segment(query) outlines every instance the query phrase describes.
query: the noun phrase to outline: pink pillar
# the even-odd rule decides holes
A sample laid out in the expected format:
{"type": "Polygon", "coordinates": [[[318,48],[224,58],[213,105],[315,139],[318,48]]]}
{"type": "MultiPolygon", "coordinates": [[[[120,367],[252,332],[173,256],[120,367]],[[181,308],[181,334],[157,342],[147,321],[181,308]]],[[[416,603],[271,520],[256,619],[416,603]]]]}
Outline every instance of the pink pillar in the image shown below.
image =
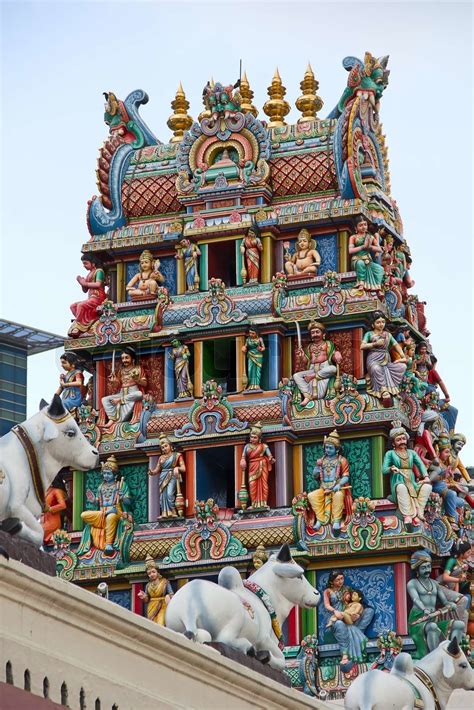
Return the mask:
{"type": "Polygon", "coordinates": [[[395,599],[396,627],[397,634],[408,635],[408,622],[407,599],[407,591],[406,589],[408,573],[408,563],[402,562],[394,564],[395,599]]]}
{"type": "Polygon", "coordinates": [[[131,608],[132,612],[136,613],[143,616],[143,604],[142,600],[138,597],[138,592],[144,590],[144,584],[140,582],[135,582],[131,584],[132,588],[131,601],[131,608]]]}

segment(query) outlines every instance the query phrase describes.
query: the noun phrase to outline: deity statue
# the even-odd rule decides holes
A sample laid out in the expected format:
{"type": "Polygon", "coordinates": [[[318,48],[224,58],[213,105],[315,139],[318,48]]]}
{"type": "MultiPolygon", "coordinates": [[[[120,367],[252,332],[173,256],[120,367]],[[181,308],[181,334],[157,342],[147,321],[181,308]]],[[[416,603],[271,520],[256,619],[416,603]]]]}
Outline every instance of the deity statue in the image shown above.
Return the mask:
{"type": "Polygon", "coordinates": [[[380,292],[385,274],[383,266],[376,261],[382,252],[382,248],[379,243],[379,239],[378,234],[371,234],[368,230],[368,224],[364,217],[359,217],[356,224],[356,233],[350,236],[349,241],[349,253],[352,258],[351,260],[352,266],[356,273],[357,285],[361,289],[380,292]]]}
{"type": "Polygon", "coordinates": [[[253,566],[256,571],[265,564],[268,560],[268,555],[265,550],[265,546],[263,544],[259,544],[256,548],[255,552],[252,557],[253,566]]]}
{"type": "Polygon", "coordinates": [[[121,538],[125,530],[124,521],[132,519],[130,514],[132,502],[129,488],[123,477],[117,480],[119,468],[116,458],[112,454],[101,466],[103,481],[98,488],[97,495],[94,500],[97,510],[87,510],[81,513],[81,517],[85,524],[80,545],[77,552],[81,555],[89,551],[92,545],[98,549],[103,550],[105,555],[113,555],[115,551],[119,549],[121,538]]]}
{"type": "Polygon", "coordinates": [[[244,476],[247,470],[248,476],[251,508],[255,509],[268,508],[269,481],[268,480],[272,465],[275,461],[268,446],[262,442],[262,427],[260,423],[256,423],[250,431],[249,443],[245,445],[240,462],[240,467],[244,476]]]}
{"type": "Polygon", "coordinates": [[[198,264],[198,259],[201,255],[200,249],[187,238],[182,238],[176,247],[177,253],[175,258],[179,260],[184,260],[186,284],[186,288],[187,292],[194,292],[199,290],[199,284],[200,282],[198,264]]]}
{"type": "Polygon", "coordinates": [[[321,262],[321,258],[316,248],[316,242],[305,227],[299,233],[294,254],[291,256],[287,249],[284,254],[285,264],[285,271],[290,276],[316,276],[321,262]]]}
{"type": "Polygon", "coordinates": [[[139,273],[133,276],[126,286],[126,290],[132,301],[151,299],[156,298],[158,288],[158,284],[164,284],[165,278],[159,269],[160,265],[159,259],[154,260],[152,253],[147,249],[141,253],[139,261],[140,265],[139,273]]]}
{"type": "MultiPolygon", "coordinates": [[[[472,491],[473,485],[474,485],[469,473],[463,464],[460,458],[460,453],[467,442],[466,437],[461,433],[454,433],[451,439],[451,445],[450,468],[452,472],[452,476],[453,480],[461,484],[465,490],[472,491]]],[[[466,495],[465,498],[470,507],[474,509],[474,498],[472,494],[466,495]]]]}
{"type": "Polygon", "coordinates": [[[317,322],[310,322],[308,326],[311,339],[306,354],[301,346],[297,349],[297,354],[300,359],[305,359],[310,368],[294,373],[292,377],[303,397],[300,406],[305,407],[311,399],[319,400],[334,396],[335,379],[343,356],[337,351],[333,341],[326,340],[324,324],[317,322]]]}
{"type": "Polygon", "coordinates": [[[424,509],[429,498],[432,488],[425,465],[418,454],[413,450],[407,448],[409,438],[408,434],[399,421],[395,421],[389,435],[393,446],[392,450],[386,452],[383,462],[382,473],[392,476],[390,481],[392,499],[397,502],[398,509],[403,516],[405,524],[412,525],[420,525],[420,520],[424,520],[424,509]],[[417,480],[418,475],[422,480],[417,480]]]}
{"type": "Polygon", "coordinates": [[[263,354],[265,350],[265,346],[263,340],[259,335],[257,330],[254,326],[250,326],[242,351],[246,355],[247,367],[247,384],[246,391],[254,390],[261,391],[260,387],[263,362],[263,354]]]}
{"type": "Polygon", "coordinates": [[[404,351],[392,335],[385,329],[386,319],[383,313],[376,310],[372,315],[372,328],[364,336],[360,348],[369,351],[366,360],[367,378],[367,393],[381,399],[384,405],[391,405],[391,395],[398,395],[400,385],[404,377],[407,365],[404,351]],[[397,355],[397,359],[395,361],[393,355],[397,355]]]}
{"type": "Polygon", "coordinates": [[[347,459],[341,455],[341,446],[339,434],[336,429],[323,439],[324,453],[322,458],[318,459],[313,471],[314,477],[320,480],[320,487],[308,494],[308,500],[316,516],[316,524],[313,529],[318,530],[323,526],[331,523],[333,534],[338,535],[340,531],[344,508],[347,514],[351,513],[352,499],[350,495],[349,474],[349,467],[347,459]]]}
{"type": "Polygon", "coordinates": [[[444,593],[449,602],[456,602],[456,616],[467,626],[471,604],[471,600],[469,576],[470,567],[469,564],[469,559],[473,551],[473,547],[468,539],[458,539],[453,544],[451,549],[449,558],[446,560],[442,574],[438,576],[437,580],[443,587],[444,593]]]}
{"type": "Polygon", "coordinates": [[[253,284],[258,283],[259,277],[261,253],[263,249],[262,243],[260,237],[260,231],[258,226],[255,222],[248,230],[246,235],[242,241],[240,248],[241,253],[243,257],[245,265],[241,272],[243,283],[253,284]]]}
{"type": "Polygon", "coordinates": [[[422,658],[436,648],[442,640],[457,638],[459,644],[465,632],[465,625],[463,621],[452,618],[456,611],[456,603],[447,599],[442,585],[430,577],[432,568],[432,560],[429,552],[425,550],[418,550],[410,557],[410,565],[416,576],[407,583],[407,590],[413,604],[408,620],[410,634],[416,646],[415,658],[422,658]]]}
{"type": "Polygon", "coordinates": [[[171,443],[167,437],[163,435],[160,438],[160,444],[161,454],[158,458],[157,466],[153,469],[150,468],[148,472],[150,476],[159,475],[160,514],[160,518],[172,518],[181,517],[183,513],[183,505],[181,501],[177,501],[178,495],[182,499],[180,484],[182,481],[182,477],[187,472],[182,454],[174,451],[171,443]]]}
{"type": "Polygon", "coordinates": [[[102,267],[101,261],[96,253],[93,252],[81,255],[81,260],[85,268],[89,273],[87,277],[77,276],[76,280],[81,286],[83,291],[88,294],[87,300],[74,303],[70,306],[74,319],[67,334],[72,338],[76,338],[89,329],[98,318],[97,308],[101,305],[106,298],[105,285],[105,273],[102,267]]]}
{"type": "Polygon", "coordinates": [[[147,604],[147,618],[153,622],[161,626],[165,626],[165,618],[167,605],[174,594],[170,583],[161,575],[155,562],[151,556],[147,555],[145,564],[147,576],[149,580],[144,591],[139,590],[138,595],[141,600],[147,604]]]}
{"type": "Polygon", "coordinates": [[[326,627],[333,631],[341,653],[341,659],[340,663],[343,671],[347,672],[351,668],[354,661],[359,662],[364,660],[364,654],[367,638],[364,632],[372,621],[375,611],[370,607],[364,606],[361,591],[348,588],[344,583],[344,573],[340,570],[335,570],[330,573],[327,585],[323,595],[324,608],[331,614],[326,627]]]}
{"type": "Polygon", "coordinates": [[[178,399],[190,398],[193,394],[193,386],[189,370],[189,363],[191,356],[190,351],[187,345],[183,344],[175,337],[171,342],[172,349],[168,356],[174,361],[174,370],[178,395],[178,399]]]}
{"type": "Polygon", "coordinates": [[[137,364],[137,358],[135,350],[130,347],[124,347],[121,353],[121,366],[117,374],[113,369],[109,379],[112,385],[117,389],[116,393],[102,398],[102,405],[109,420],[113,422],[133,422],[138,421],[141,411],[141,405],[144,391],[147,385],[147,379],[143,368],[137,364]]]}
{"type": "Polygon", "coordinates": [[[60,382],[56,394],[60,395],[64,406],[69,412],[77,408],[82,404],[85,394],[84,378],[82,370],[79,368],[77,355],[67,352],[60,355],[60,363],[65,373],[60,375],[60,382]]]}
{"type": "Polygon", "coordinates": [[[45,501],[41,522],[44,532],[44,544],[51,544],[53,534],[64,526],[62,520],[67,507],[67,495],[65,483],[63,479],[64,474],[69,473],[69,466],[61,469],[53,480],[46,492],[45,501]]]}
{"type": "Polygon", "coordinates": [[[453,479],[453,471],[451,468],[451,445],[449,439],[441,438],[437,444],[438,457],[431,462],[429,467],[430,479],[432,483],[432,490],[439,495],[442,501],[445,515],[454,529],[458,530],[459,522],[459,515],[458,508],[462,511],[467,503],[459,494],[465,493],[453,479]]]}

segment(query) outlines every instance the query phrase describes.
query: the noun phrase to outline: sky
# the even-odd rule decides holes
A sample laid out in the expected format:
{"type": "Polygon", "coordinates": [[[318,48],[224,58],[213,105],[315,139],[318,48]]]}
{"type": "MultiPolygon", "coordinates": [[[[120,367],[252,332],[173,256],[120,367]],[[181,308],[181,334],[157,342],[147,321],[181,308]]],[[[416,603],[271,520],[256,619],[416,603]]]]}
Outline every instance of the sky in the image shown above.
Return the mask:
{"type": "MultiPolygon", "coordinates": [[[[465,465],[474,464],[472,294],[472,4],[468,2],[257,2],[125,2],[29,2],[0,0],[1,24],[1,272],[0,316],[59,334],[66,334],[71,319],[69,304],[79,299],[82,293],[74,277],[81,272],[80,246],[89,239],[85,218],[87,201],[96,192],[95,173],[98,151],[108,133],[103,120],[103,91],[112,91],[123,100],[135,88],[145,89],[151,100],[140,112],[160,140],[167,141],[171,135],[166,123],[177,86],[181,80],[195,118],[202,109],[201,90],[210,77],[226,83],[237,80],[240,57],[255,95],[254,104],[261,110],[276,66],[280,72],[292,110],[286,121],[295,122],[299,115],[294,105],[308,60],[312,64],[324,105],[319,116],[326,117],[345,89],[347,75],[341,63],[346,55],[389,54],[390,82],[382,98],[381,116],[389,152],[392,193],[398,203],[413,258],[414,292],[425,300],[432,345],[453,403],[460,410],[457,428],[470,439],[462,455],[465,465]]],[[[50,398],[58,383],[60,350],[29,358],[28,409],[32,415],[41,397],[50,398]]]]}

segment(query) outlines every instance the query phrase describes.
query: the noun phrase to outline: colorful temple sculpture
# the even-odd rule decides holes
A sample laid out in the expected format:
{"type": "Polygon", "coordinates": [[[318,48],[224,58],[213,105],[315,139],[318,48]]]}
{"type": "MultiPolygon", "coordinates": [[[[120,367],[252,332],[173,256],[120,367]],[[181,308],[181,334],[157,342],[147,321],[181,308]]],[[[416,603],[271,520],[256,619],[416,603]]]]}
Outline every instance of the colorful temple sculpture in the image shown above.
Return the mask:
{"type": "Polygon", "coordinates": [[[389,670],[400,650],[423,656],[443,639],[474,632],[469,581],[472,532],[472,482],[461,458],[465,437],[456,430],[456,411],[428,339],[424,301],[413,293],[410,251],[397,205],[391,195],[388,157],[379,112],[388,81],[387,59],[366,54],[363,60],[346,57],[347,85],[334,111],[320,119],[322,104],[312,67],[307,68],[296,105],[302,115],[294,125],[285,121],[290,108],[278,69],[271,82],[262,116],[255,106],[247,74],[235,84],[207,81],[200,116],[193,121],[181,83],[172,104],[169,142],[158,140],[139,115],[148,94],[138,89],[122,100],[106,92],[104,143],[97,162],[98,191],[86,208],[89,236],[79,255],[87,274],[76,278],[85,298],[70,306],[74,317],[65,346],[58,394],[100,456],[101,467],[87,471],[61,471],[59,492],[51,493],[45,535],[62,577],[92,590],[107,581],[110,599],[162,625],[171,595],[197,576],[215,581],[222,566],[233,564],[245,579],[285,542],[322,598],[318,608],[293,611],[281,630],[288,674],[296,687],[320,697],[341,697],[355,677],[372,666],[389,670]]]}

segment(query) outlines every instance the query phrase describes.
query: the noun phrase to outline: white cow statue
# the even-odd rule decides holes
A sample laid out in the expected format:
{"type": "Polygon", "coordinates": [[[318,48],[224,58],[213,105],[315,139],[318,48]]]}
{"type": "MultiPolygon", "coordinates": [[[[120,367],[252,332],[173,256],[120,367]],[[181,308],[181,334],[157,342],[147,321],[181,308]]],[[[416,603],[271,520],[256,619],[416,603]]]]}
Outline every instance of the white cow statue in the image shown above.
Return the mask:
{"type": "Polygon", "coordinates": [[[217,584],[204,580],[196,579],[183,586],[172,598],[166,610],[166,626],[175,631],[183,633],[189,638],[198,642],[221,642],[250,656],[255,656],[261,661],[279,670],[284,670],[285,661],[282,651],[281,627],[294,606],[313,609],[320,602],[320,594],[305,578],[303,569],[292,559],[289,547],[285,543],[277,554],[273,554],[264,565],[244,581],[236,568],[229,566],[221,570],[217,584]]]}
{"type": "Polygon", "coordinates": [[[39,412],[0,438],[0,529],[13,533],[39,547],[43,544],[43,530],[39,521],[43,508],[45,492],[60,469],[66,465],[78,470],[94,469],[98,464],[99,453],[82,434],[75,420],[65,408],[59,396],[55,394],[50,406],[42,400],[39,412]]]}
{"type": "Polygon", "coordinates": [[[414,664],[409,654],[401,653],[396,658],[391,672],[387,673],[377,670],[371,670],[360,675],[351,685],[345,697],[345,710],[413,710],[421,707],[425,710],[445,710],[452,692],[456,689],[474,690],[474,671],[458,644],[457,637],[449,641],[444,641],[436,649],[414,664]]]}

